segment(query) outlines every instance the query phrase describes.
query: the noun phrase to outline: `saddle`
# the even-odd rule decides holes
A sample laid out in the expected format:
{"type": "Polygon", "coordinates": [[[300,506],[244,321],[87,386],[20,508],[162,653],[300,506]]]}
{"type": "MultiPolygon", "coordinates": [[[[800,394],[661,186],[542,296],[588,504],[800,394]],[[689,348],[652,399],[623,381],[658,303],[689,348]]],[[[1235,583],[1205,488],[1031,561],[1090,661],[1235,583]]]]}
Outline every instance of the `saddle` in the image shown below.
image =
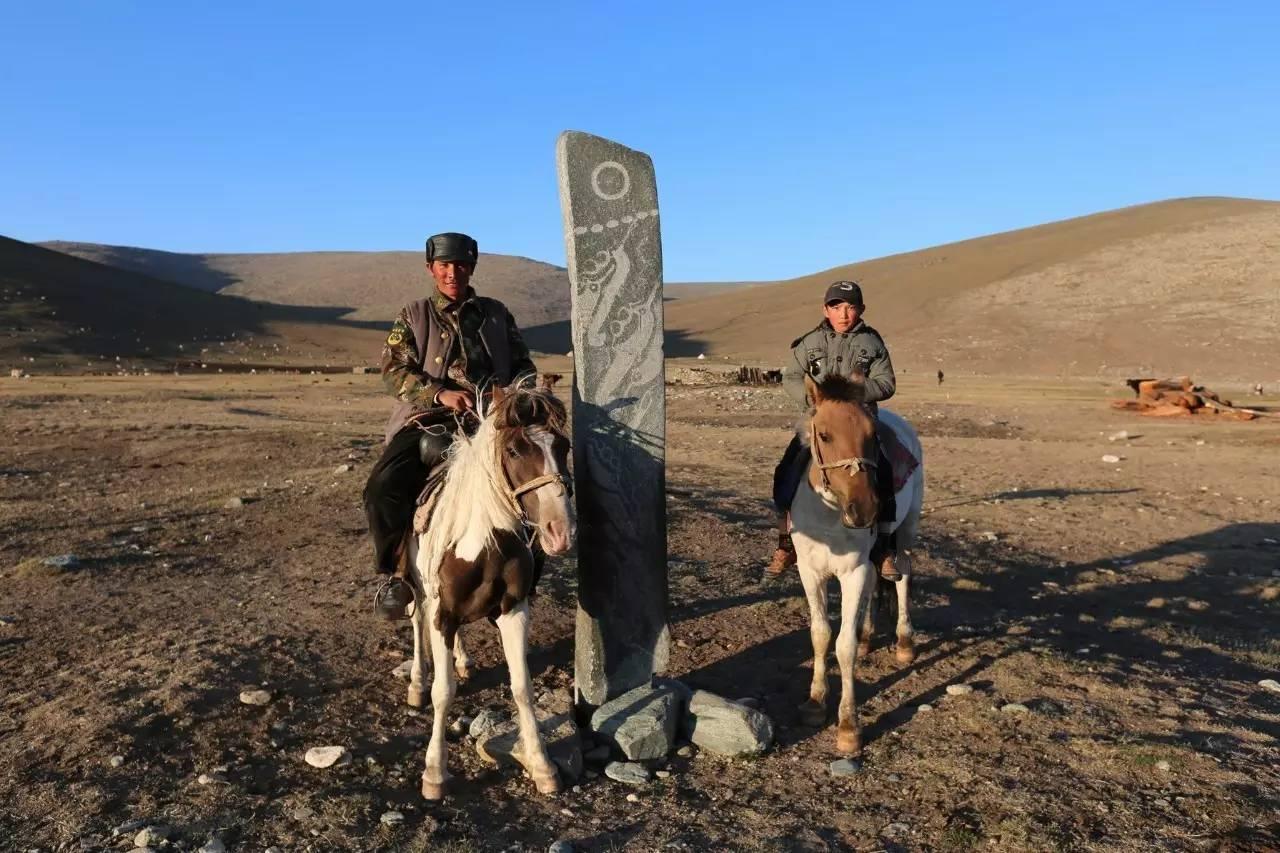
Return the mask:
{"type": "Polygon", "coordinates": [[[893,477],[893,488],[895,493],[900,492],[920,464],[920,460],[916,458],[906,446],[902,444],[894,430],[882,420],[877,420],[877,435],[883,455],[889,462],[893,477]]]}

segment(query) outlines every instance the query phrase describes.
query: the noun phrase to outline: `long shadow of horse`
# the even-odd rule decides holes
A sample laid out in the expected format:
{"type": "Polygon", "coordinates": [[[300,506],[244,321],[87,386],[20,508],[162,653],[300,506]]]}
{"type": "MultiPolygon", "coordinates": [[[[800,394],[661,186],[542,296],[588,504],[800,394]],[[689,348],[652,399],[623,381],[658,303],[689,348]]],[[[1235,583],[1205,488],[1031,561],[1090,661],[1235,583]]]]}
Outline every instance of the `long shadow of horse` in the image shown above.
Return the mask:
{"type": "MultiPolygon", "coordinates": [[[[940,662],[970,652],[984,639],[1000,636],[999,651],[982,654],[958,675],[947,668],[945,682],[978,680],[1000,658],[1029,649],[1106,662],[1094,676],[1122,687],[1133,674],[1155,672],[1173,684],[1195,684],[1243,701],[1230,706],[1206,694],[1196,703],[1210,711],[1218,724],[1253,730],[1280,740],[1280,726],[1265,716],[1275,712],[1275,699],[1249,686],[1273,674],[1280,661],[1280,637],[1277,633],[1270,572],[1280,565],[1280,523],[1238,523],[1103,559],[1064,564],[1058,554],[1045,554],[1000,543],[980,542],[961,532],[925,525],[913,582],[913,623],[931,639],[920,646],[918,660],[909,667],[892,669],[857,687],[860,704],[895,686],[913,673],[925,675],[940,662]],[[1162,579],[1133,569],[1147,562],[1172,560],[1190,564],[1177,579],[1162,579]],[[943,566],[955,576],[930,573],[929,566],[943,566]],[[1022,626],[1024,635],[1008,636],[1011,627],[1022,626]]],[[[723,659],[679,676],[690,684],[729,696],[764,695],[766,711],[782,723],[781,744],[813,735],[798,724],[796,707],[807,695],[810,656],[807,616],[799,611],[795,630],[764,640],[723,659]]],[[[941,681],[904,700],[865,729],[870,741],[909,720],[920,703],[937,701],[946,686],[941,681]]],[[[730,595],[676,609],[680,615],[702,615],[768,598],[801,594],[794,579],[781,591],[730,595]]],[[[1220,750],[1255,749],[1237,737],[1185,727],[1167,740],[1220,750]]],[[[1042,697],[1024,697],[1024,704],[1040,704],[1051,715],[1063,710],[1042,697]]]]}

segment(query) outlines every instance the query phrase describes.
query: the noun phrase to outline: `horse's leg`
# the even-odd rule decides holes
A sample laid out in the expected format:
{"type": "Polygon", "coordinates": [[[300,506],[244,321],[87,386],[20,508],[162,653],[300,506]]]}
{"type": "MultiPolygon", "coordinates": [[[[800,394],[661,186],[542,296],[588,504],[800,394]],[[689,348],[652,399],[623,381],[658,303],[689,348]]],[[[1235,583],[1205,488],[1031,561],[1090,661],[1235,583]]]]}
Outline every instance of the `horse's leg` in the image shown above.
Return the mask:
{"type": "Polygon", "coordinates": [[[467,682],[472,675],[471,660],[463,645],[462,638],[462,631],[460,628],[455,637],[454,650],[454,666],[455,672],[458,682],[463,683],[467,682]]]}
{"type": "Polygon", "coordinates": [[[799,572],[810,611],[810,630],[813,653],[813,671],[809,699],[800,706],[801,721],[806,725],[818,727],[826,724],[827,715],[826,705],[827,691],[827,657],[831,636],[827,607],[827,577],[821,577],[809,564],[807,556],[799,562],[799,572]]]}
{"type": "Polygon", "coordinates": [[[912,564],[910,551],[900,550],[898,564],[902,577],[894,583],[897,596],[897,615],[895,656],[898,663],[905,665],[912,663],[915,659],[916,655],[913,639],[913,627],[910,620],[909,605],[909,588],[912,564]]]}
{"type": "Polygon", "coordinates": [[[532,697],[532,683],[527,660],[528,632],[530,617],[528,601],[524,600],[510,612],[498,616],[497,622],[508,667],[513,698],[517,710],[520,742],[517,758],[530,774],[538,791],[544,794],[556,794],[560,788],[556,769],[548,757],[539,728],[532,697]]]}
{"type": "Polygon", "coordinates": [[[855,673],[857,645],[855,637],[859,626],[859,614],[861,609],[870,607],[867,593],[874,592],[873,578],[876,571],[865,561],[851,569],[843,571],[838,575],[841,586],[841,628],[836,640],[836,652],[841,674],[841,693],[839,705],[836,747],[839,753],[860,758],[862,747],[860,729],[858,724],[855,694],[855,673]]]}
{"type": "Polygon", "coordinates": [[[433,726],[426,754],[425,767],[422,778],[422,793],[425,799],[438,800],[444,797],[446,784],[449,778],[447,770],[447,748],[446,731],[448,710],[455,691],[454,672],[451,649],[443,633],[435,624],[439,603],[437,599],[430,602],[425,613],[431,645],[433,661],[433,682],[432,686],[433,726]]]}
{"type": "Polygon", "coordinates": [[[425,653],[429,650],[428,646],[429,640],[426,636],[426,627],[423,615],[423,608],[415,607],[411,616],[413,630],[414,650],[410,673],[410,678],[407,694],[407,704],[414,708],[422,708],[426,703],[426,692],[423,679],[424,673],[424,661],[425,653]]]}
{"type": "Polygon", "coordinates": [[[874,625],[877,597],[874,590],[869,597],[867,606],[862,608],[858,639],[857,653],[859,657],[870,655],[875,630],[874,625]]]}

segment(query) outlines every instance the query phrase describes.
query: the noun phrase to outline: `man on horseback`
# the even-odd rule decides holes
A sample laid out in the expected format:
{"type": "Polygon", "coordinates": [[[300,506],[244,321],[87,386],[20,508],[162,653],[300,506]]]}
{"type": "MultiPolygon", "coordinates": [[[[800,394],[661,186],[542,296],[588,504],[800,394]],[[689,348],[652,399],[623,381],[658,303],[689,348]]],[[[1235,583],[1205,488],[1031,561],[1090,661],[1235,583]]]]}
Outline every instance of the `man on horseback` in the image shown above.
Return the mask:
{"type": "MultiPolygon", "coordinates": [[[[849,376],[857,371],[865,377],[865,401],[873,414],[877,412],[876,403],[891,398],[896,391],[896,379],[887,347],[878,332],[861,320],[866,308],[860,286],[853,281],[836,281],[826,290],[823,309],[824,320],[812,330],[794,341],[790,347],[794,363],[784,372],[783,385],[803,407],[808,407],[804,382],[806,374],[817,381],[830,374],[849,376]]],[[[795,435],[775,470],[773,496],[779,515],[778,544],[765,573],[766,579],[777,577],[796,562],[796,553],[790,535],[789,508],[810,461],[810,452],[795,435]]],[[[881,508],[876,542],[871,555],[872,562],[886,579],[895,580],[900,576],[894,562],[895,554],[892,527],[896,512],[892,471],[882,448],[876,469],[876,488],[881,508]]]]}
{"type": "Polygon", "coordinates": [[[478,259],[478,245],[473,238],[461,233],[442,233],[426,240],[426,267],[436,286],[433,294],[405,305],[394,322],[382,352],[381,369],[384,384],[397,401],[385,431],[385,451],[372,468],[363,498],[374,546],[377,571],[386,576],[375,598],[375,611],[389,619],[403,618],[414,595],[404,577],[405,544],[419,496],[433,468],[442,462],[460,427],[475,427],[464,419],[477,408],[476,390],[493,384],[505,386],[519,376],[536,370],[513,316],[499,300],[478,296],[469,284],[478,259]]]}

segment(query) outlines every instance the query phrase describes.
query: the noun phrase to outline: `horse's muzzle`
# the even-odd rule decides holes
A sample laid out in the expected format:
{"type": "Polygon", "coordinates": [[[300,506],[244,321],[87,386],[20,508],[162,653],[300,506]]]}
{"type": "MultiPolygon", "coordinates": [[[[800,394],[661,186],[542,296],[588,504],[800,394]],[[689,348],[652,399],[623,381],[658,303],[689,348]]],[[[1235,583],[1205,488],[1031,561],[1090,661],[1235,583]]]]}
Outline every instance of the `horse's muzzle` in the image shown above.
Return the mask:
{"type": "Polygon", "coordinates": [[[869,519],[861,519],[847,511],[842,512],[840,518],[842,526],[849,529],[869,529],[875,525],[875,520],[874,515],[869,519]]]}
{"type": "Polygon", "coordinates": [[[571,522],[567,524],[562,521],[551,521],[538,528],[539,541],[544,552],[550,556],[558,556],[564,554],[571,548],[576,534],[575,525],[571,522]]]}

